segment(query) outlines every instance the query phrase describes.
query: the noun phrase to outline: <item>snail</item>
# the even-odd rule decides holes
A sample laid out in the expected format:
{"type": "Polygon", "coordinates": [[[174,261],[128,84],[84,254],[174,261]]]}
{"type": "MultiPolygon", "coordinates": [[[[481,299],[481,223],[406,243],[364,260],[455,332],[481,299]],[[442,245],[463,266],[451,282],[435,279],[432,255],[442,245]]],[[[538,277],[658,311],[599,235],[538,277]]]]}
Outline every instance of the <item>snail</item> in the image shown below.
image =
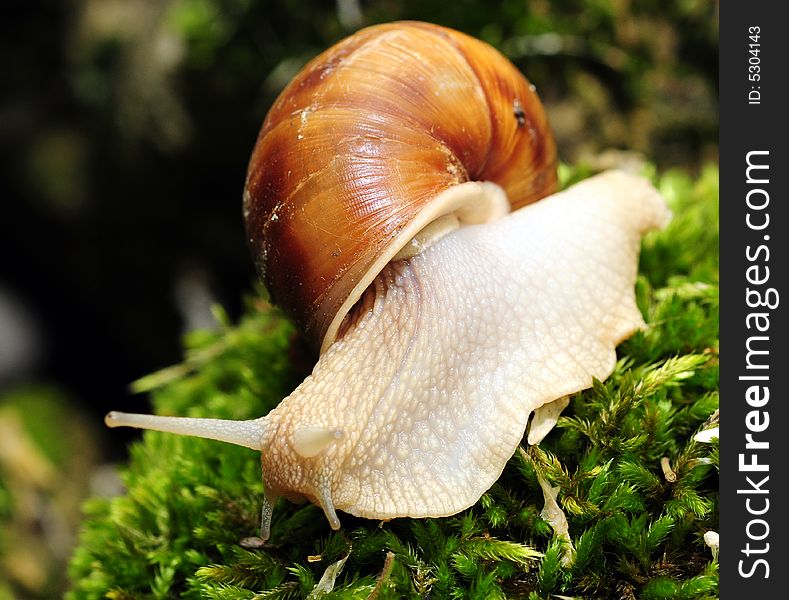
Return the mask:
{"type": "Polygon", "coordinates": [[[311,61],[283,91],[264,120],[248,169],[243,202],[247,233],[256,263],[274,301],[293,318],[321,355],[311,374],[268,415],[248,422],[111,413],[105,419],[108,426],[131,426],[226,441],[261,451],[265,488],[260,537],[268,539],[273,503],[278,497],[320,505],[333,529],[340,528],[337,510],[372,519],[449,516],[471,506],[496,481],[529,427],[529,443],[537,443],[554,424],[569,395],[609,376],[616,362],[615,345],[645,325],[633,294],[641,235],[665,223],[669,213],[661,196],[643,177],[610,170],[557,193],[556,147],[535,88],[493,47],[456,31],[427,23],[403,22],[369,27],[350,36],[311,61]]]}

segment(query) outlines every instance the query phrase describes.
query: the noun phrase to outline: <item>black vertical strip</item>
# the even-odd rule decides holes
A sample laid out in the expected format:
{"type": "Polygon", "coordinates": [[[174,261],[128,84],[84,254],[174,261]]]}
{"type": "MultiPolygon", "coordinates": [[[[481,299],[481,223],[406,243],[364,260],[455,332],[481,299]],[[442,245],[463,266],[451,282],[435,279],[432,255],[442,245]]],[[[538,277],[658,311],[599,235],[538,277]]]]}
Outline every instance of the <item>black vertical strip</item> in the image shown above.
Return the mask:
{"type": "Polygon", "coordinates": [[[789,404],[786,386],[789,376],[786,306],[789,302],[789,290],[786,285],[789,264],[789,216],[785,205],[789,202],[786,110],[789,104],[784,78],[789,60],[789,35],[779,11],[783,3],[764,0],[725,3],[720,8],[720,94],[721,314],[721,511],[720,598],[725,599],[786,597],[786,556],[788,487],[783,483],[789,466],[789,404]]]}

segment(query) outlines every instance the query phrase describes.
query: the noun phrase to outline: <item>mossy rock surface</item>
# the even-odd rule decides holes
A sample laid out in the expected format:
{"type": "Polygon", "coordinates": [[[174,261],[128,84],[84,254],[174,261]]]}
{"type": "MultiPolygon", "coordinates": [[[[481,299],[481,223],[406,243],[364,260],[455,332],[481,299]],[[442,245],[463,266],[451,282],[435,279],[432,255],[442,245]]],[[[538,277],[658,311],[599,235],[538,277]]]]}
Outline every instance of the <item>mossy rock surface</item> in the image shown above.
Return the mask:
{"type": "MultiPolygon", "coordinates": [[[[238,541],[256,534],[263,491],[258,456],[249,450],[209,441],[148,432],[133,447],[123,476],[128,492],[122,497],[88,500],[80,543],[71,560],[72,598],[369,598],[587,598],[701,599],[717,597],[718,566],[702,536],[718,527],[718,444],[695,442],[693,436],[718,409],[718,171],[711,165],[694,178],[676,170],[653,177],[675,215],[667,229],[649,234],[643,244],[636,298],[649,326],[618,347],[619,362],[612,377],[575,396],[556,428],[539,447],[514,455],[501,478],[474,507],[452,517],[437,519],[396,519],[385,524],[342,515],[343,529],[332,533],[319,507],[278,503],[268,546],[254,550],[242,548],[238,541]],[[537,474],[559,489],[557,502],[567,516],[573,551],[540,515],[544,502],[537,474]]],[[[222,330],[190,334],[184,363],[140,381],[137,388],[149,390],[157,414],[243,419],[264,415],[294,388],[309,368],[294,351],[295,333],[291,325],[266,303],[255,299],[239,324],[231,324],[219,314],[222,330]]],[[[565,183],[586,176],[584,168],[563,169],[565,183]]]]}

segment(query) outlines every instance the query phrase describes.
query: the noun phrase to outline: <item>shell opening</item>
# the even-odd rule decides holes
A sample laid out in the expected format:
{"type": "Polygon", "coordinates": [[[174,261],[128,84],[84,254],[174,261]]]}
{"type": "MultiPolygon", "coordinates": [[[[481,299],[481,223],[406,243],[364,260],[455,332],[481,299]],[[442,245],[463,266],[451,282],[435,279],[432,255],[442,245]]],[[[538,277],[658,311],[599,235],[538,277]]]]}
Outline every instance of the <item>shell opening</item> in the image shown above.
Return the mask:
{"type": "Polygon", "coordinates": [[[398,234],[399,244],[396,239],[389,247],[371,266],[350,293],[329,326],[322,342],[320,351],[322,355],[347,327],[344,320],[354,318],[354,307],[375,278],[390,261],[410,258],[429,247],[447,234],[463,225],[480,224],[498,220],[510,212],[510,203],[503,188],[492,182],[469,181],[449,188],[439,194],[423,212],[398,234]]]}

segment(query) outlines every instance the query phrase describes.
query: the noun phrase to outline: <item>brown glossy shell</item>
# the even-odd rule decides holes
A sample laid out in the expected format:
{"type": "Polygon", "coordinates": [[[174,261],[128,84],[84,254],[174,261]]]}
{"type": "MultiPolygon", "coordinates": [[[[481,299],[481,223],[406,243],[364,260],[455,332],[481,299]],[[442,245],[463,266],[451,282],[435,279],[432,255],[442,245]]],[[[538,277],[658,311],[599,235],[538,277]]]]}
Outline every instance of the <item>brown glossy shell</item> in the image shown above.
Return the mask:
{"type": "Polygon", "coordinates": [[[453,30],[425,23],[403,22],[370,27],[350,36],[312,60],[282,92],[265,119],[249,165],[244,195],[245,222],[256,265],[276,304],[288,312],[315,345],[320,347],[338,312],[385,251],[392,256],[409,241],[398,236],[430,202],[449,187],[468,181],[492,181],[503,187],[515,209],[556,191],[556,150],[543,108],[533,88],[515,67],[491,46],[453,30]]]}

